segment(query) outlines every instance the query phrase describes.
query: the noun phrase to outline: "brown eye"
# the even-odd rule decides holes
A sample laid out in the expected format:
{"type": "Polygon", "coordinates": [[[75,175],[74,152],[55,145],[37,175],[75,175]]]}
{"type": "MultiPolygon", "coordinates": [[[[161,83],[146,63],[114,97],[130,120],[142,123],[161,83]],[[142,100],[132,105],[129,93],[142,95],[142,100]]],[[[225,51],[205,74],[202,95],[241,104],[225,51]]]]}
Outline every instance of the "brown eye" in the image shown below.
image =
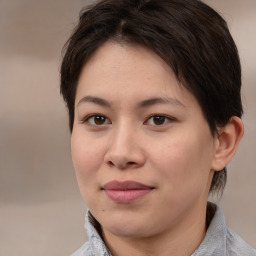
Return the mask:
{"type": "Polygon", "coordinates": [[[152,115],[151,117],[147,119],[146,124],[155,126],[159,126],[164,125],[169,122],[174,121],[174,119],[168,116],[162,115],[152,115]]]}
{"type": "Polygon", "coordinates": [[[101,126],[99,125],[104,125],[110,123],[108,118],[102,115],[90,115],[90,116],[86,118],[84,122],[86,122],[92,125],[101,126]]]}
{"type": "Polygon", "coordinates": [[[155,116],[151,118],[154,120],[152,120],[155,125],[161,125],[165,123],[166,121],[166,117],[162,116],[155,116]]]}
{"type": "Polygon", "coordinates": [[[104,116],[94,116],[94,123],[97,125],[101,125],[105,123],[106,119],[104,116]]]}

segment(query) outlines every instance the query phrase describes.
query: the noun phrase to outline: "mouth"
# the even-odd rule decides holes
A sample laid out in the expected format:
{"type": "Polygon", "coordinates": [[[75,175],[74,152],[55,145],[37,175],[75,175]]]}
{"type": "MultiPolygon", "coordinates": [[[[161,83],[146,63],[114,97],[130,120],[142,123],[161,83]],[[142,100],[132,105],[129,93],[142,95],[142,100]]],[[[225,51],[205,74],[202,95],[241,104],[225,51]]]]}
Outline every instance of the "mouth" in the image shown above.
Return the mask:
{"type": "Polygon", "coordinates": [[[124,181],[122,182],[114,180],[105,184],[102,189],[108,197],[112,200],[117,203],[129,203],[133,201],[137,200],[151,192],[154,188],[154,187],[149,186],[133,181],[124,181]]]}

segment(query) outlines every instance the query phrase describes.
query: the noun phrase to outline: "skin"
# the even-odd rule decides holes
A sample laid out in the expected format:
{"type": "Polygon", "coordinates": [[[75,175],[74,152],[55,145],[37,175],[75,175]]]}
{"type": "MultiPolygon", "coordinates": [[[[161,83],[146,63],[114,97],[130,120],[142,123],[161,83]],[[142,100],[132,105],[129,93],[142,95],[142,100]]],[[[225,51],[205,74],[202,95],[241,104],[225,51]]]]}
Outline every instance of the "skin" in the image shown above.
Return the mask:
{"type": "Polygon", "coordinates": [[[191,255],[200,244],[205,234],[206,205],[210,186],[214,170],[221,170],[232,157],[242,133],[242,125],[238,118],[233,118],[227,126],[219,130],[219,134],[213,137],[200,107],[194,96],[181,85],[177,81],[170,67],[159,57],[152,52],[140,46],[129,46],[108,42],[101,46],[85,65],[80,76],[76,93],[74,126],[71,138],[72,157],[80,190],[83,197],[91,212],[101,225],[103,237],[112,254],[122,256],[131,255],[140,256],[144,255],[175,256],[191,255]],[[142,183],[154,188],[151,192],[136,200],[125,204],[115,202],[107,196],[102,188],[106,183],[114,180],[123,181],[130,180],[142,183]],[[152,115],[161,116],[155,119],[152,115]]]}

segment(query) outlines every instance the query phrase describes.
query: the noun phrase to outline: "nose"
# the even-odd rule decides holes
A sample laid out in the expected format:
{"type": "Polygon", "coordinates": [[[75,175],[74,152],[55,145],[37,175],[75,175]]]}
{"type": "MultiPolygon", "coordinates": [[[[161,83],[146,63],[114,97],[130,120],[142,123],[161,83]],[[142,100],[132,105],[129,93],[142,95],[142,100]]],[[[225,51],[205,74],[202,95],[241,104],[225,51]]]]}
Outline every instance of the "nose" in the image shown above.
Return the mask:
{"type": "Polygon", "coordinates": [[[106,164],[111,167],[115,167],[119,169],[136,168],[143,166],[146,160],[144,152],[139,142],[140,140],[138,136],[132,127],[128,127],[128,125],[120,125],[118,128],[113,130],[110,137],[109,146],[104,158],[106,164]]]}

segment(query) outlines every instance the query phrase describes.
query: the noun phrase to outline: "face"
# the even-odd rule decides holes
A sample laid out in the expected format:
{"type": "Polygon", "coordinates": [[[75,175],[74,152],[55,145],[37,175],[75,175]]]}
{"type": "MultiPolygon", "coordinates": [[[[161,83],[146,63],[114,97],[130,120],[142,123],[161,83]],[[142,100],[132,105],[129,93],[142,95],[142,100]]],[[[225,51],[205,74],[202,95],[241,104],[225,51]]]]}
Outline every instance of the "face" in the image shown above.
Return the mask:
{"type": "Polygon", "coordinates": [[[205,209],[212,176],[211,170],[216,149],[216,140],[212,135],[199,105],[194,96],[178,83],[170,67],[160,58],[152,52],[139,46],[126,46],[108,42],[100,48],[86,64],[83,69],[78,82],[75,104],[75,118],[71,141],[73,162],[80,190],[83,197],[91,212],[101,225],[104,231],[118,236],[133,237],[141,237],[152,236],[179,228],[193,225],[205,209]]]}

